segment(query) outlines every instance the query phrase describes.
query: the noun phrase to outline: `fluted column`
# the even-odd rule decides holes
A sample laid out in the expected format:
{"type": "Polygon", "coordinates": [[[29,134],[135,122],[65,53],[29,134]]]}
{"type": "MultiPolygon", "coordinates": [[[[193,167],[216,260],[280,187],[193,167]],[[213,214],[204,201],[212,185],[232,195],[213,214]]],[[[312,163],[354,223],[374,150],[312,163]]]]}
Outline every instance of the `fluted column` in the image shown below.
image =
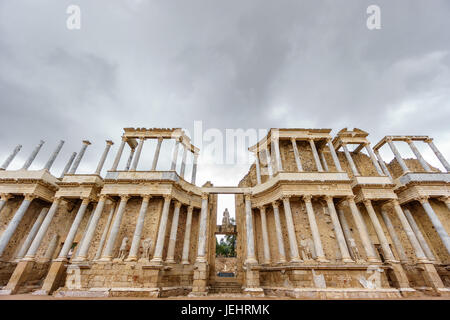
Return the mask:
{"type": "Polygon", "coordinates": [[[114,143],[110,140],[106,140],[106,146],[101,158],[96,169],[95,174],[100,175],[100,173],[102,169],[107,156],[111,147],[114,143]]]}
{"type": "Polygon", "coordinates": [[[132,162],[136,149],[134,148],[130,148],[130,153],[126,164],[125,171],[129,171],[131,166],[132,162]]]}
{"type": "Polygon", "coordinates": [[[390,237],[392,240],[398,254],[401,262],[404,263],[408,262],[408,259],[403,246],[400,240],[399,239],[394,227],[388,215],[385,210],[381,210],[381,215],[389,233],[390,237]]]}
{"type": "Polygon", "coordinates": [[[288,233],[290,248],[290,261],[293,262],[301,262],[302,260],[299,256],[298,247],[293,219],[290,204],[289,197],[285,195],[282,199],[284,208],[285,217],[288,233]]]}
{"type": "Polygon", "coordinates": [[[175,249],[177,234],[178,228],[179,216],[181,204],[180,202],[176,201],[173,215],[171,228],[170,232],[168,248],[166,262],[169,263],[175,263],[174,254],[175,256],[175,249]]]}
{"type": "Polygon", "coordinates": [[[152,263],[156,263],[158,264],[162,262],[162,258],[166,231],[168,217],[169,213],[171,198],[172,197],[167,195],[165,196],[164,197],[164,204],[162,210],[159,226],[157,240],[156,242],[154,254],[152,259],[152,263]]]}
{"type": "Polygon", "coordinates": [[[20,144],[16,146],[13,151],[4,162],[0,168],[0,170],[6,170],[9,165],[15,157],[20,150],[21,150],[22,146],[20,144]]]}
{"type": "Polygon", "coordinates": [[[207,228],[208,206],[208,194],[202,194],[202,203],[200,217],[199,226],[197,255],[196,262],[205,262],[206,260],[206,248],[207,228]]]}
{"type": "Polygon", "coordinates": [[[352,172],[354,176],[358,176],[360,175],[353,160],[349,151],[346,144],[344,143],[343,142],[342,147],[343,148],[347,161],[349,162],[352,172]]]}
{"type": "Polygon", "coordinates": [[[343,171],[337,155],[335,150],[330,139],[329,140],[328,138],[327,143],[328,146],[333,159],[333,161],[338,172],[342,172],[343,171]]]}
{"type": "Polygon", "coordinates": [[[84,216],[86,209],[89,204],[90,200],[89,198],[83,198],[81,204],[74,220],[64,242],[64,244],[59,254],[58,259],[62,260],[67,259],[67,256],[73,244],[73,241],[75,237],[82,220],[84,216]]]}
{"type": "Polygon", "coordinates": [[[275,153],[275,157],[277,165],[277,172],[283,171],[283,169],[281,157],[279,146],[279,138],[277,137],[278,138],[273,138],[271,142],[273,147],[272,149],[273,149],[275,153]]]}
{"type": "Polygon", "coordinates": [[[77,154],[76,152],[73,152],[62,172],[60,178],[62,179],[64,176],[69,170],[77,154]]]}
{"type": "Polygon", "coordinates": [[[78,261],[86,261],[87,259],[89,248],[95,232],[97,225],[102,213],[107,196],[105,195],[100,195],[100,197],[94,212],[90,220],[84,237],[77,252],[77,257],[73,260],[78,261]]]}
{"type": "Polygon", "coordinates": [[[42,145],[46,142],[42,140],[41,139],[38,145],[33,151],[30,155],[29,157],[24,164],[22,168],[23,169],[27,170],[30,166],[36,157],[42,146],[42,145]]]}
{"type": "Polygon", "coordinates": [[[114,247],[117,237],[119,233],[123,215],[125,211],[126,205],[130,197],[129,195],[120,195],[120,201],[119,206],[113,222],[109,236],[104,251],[102,255],[101,260],[106,261],[110,261],[112,258],[114,247]]]}
{"type": "Polygon", "coordinates": [[[21,221],[27,210],[31,202],[36,196],[30,195],[25,195],[25,196],[20,206],[15,213],[13,217],[8,224],[7,228],[5,230],[1,235],[0,240],[0,256],[2,256],[10,240],[21,221]]]}
{"type": "Polygon", "coordinates": [[[307,214],[309,222],[313,240],[316,253],[317,259],[320,262],[329,262],[326,258],[324,253],[322,244],[318,227],[316,221],[314,212],[312,204],[312,197],[309,195],[305,195],[307,196],[303,196],[303,198],[305,202],[307,214]]]}
{"type": "Polygon", "coordinates": [[[129,170],[134,171],[136,171],[137,167],[140,157],[144,142],[145,142],[145,140],[144,138],[140,138],[136,153],[134,157],[133,163],[131,169],[129,170]]]}
{"type": "Polygon", "coordinates": [[[87,146],[91,144],[88,140],[83,140],[82,143],[83,143],[82,147],[79,152],[75,161],[69,172],[71,174],[75,174],[78,167],[83,157],[86,150],[87,146]]]}
{"type": "Polygon", "coordinates": [[[247,248],[246,246],[247,252],[247,256],[245,262],[247,264],[252,264],[257,263],[255,252],[254,238],[253,219],[251,203],[251,196],[246,194],[244,197],[245,197],[245,210],[246,226],[247,248]]]}
{"type": "Polygon", "coordinates": [[[354,201],[354,196],[348,196],[347,199],[352,215],[360,236],[361,241],[363,245],[367,258],[367,262],[379,262],[375,252],[367,230],[366,226],[362,217],[354,201]]]}
{"type": "Polygon", "coordinates": [[[156,170],[157,164],[159,157],[161,146],[164,138],[160,137],[159,136],[156,148],[153,159],[152,164],[151,170],[154,171],[156,170]]]}
{"type": "Polygon", "coordinates": [[[47,208],[43,208],[40,212],[39,216],[38,217],[34,223],[23,244],[22,245],[20,250],[16,256],[16,259],[20,259],[24,257],[30,246],[40,227],[49,209],[47,208]]]}
{"type": "Polygon", "coordinates": [[[62,147],[63,147],[64,141],[65,140],[60,140],[60,141],[56,148],[47,162],[44,167],[44,169],[49,170],[51,170],[50,169],[54,162],[62,147]]]}
{"type": "Polygon", "coordinates": [[[385,235],[381,225],[378,219],[374,209],[370,200],[364,200],[363,202],[373,225],[378,238],[382,247],[384,253],[388,262],[391,262],[395,260],[395,258],[389,246],[389,243],[385,235]]]}
{"type": "Polygon", "coordinates": [[[12,195],[4,193],[0,194],[0,214],[1,212],[1,211],[6,204],[8,200],[12,197],[12,195]]]}
{"type": "Polygon", "coordinates": [[[258,185],[261,184],[261,173],[259,159],[258,151],[256,149],[255,154],[255,159],[256,173],[257,183],[258,185]]]}
{"type": "Polygon", "coordinates": [[[176,167],[177,163],[178,153],[180,141],[180,139],[177,139],[175,144],[174,147],[172,155],[171,169],[169,170],[176,171],[176,167]]]}
{"type": "Polygon", "coordinates": [[[401,167],[404,173],[408,172],[410,171],[400,154],[393,142],[392,139],[387,139],[387,142],[397,161],[401,167]]]}
{"type": "Polygon", "coordinates": [[[449,254],[450,252],[450,238],[445,228],[436,214],[432,208],[428,200],[428,197],[422,197],[418,199],[422,206],[432,223],[435,229],[442,241],[448,252],[449,254]]]}
{"type": "Polygon", "coordinates": [[[141,239],[141,236],[147,212],[148,204],[151,197],[150,195],[143,195],[140,209],[136,224],[131,246],[128,257],[125,261],[136,261],[138,257],[138,252],[141,239]]]}
{"type": "Polygon", "coordinates": [[[410,225],[407,220],[401,207],[398,201],[396,199],[391,201],[391,202],[404,230],[415,252],[416,257],[418,258],[419,262],[427,262],[429,261],[426,256],[419,243],[410,225]]]}
{"type": "MultiPolygon", "coordinates": [[[[345,239],[347,246],[347,248],[351,248],[351,244],[353,240],[354,243],[354,239],[349,226],[344,212],[342,208],[339,208],[337,211],[340,223],[341,224],[345,239]]],[[[350,256],[351,254],[352,259],[355,259],[355,257],[352,252],[353,251],[349,250],[350,256]]]]}
{"type": "Polygon", "coordinates": [[[429,166],[417,148],[414,143],[412,139],[407,139],[406,141],[420,163],[424,170],[428,172],[432,172],[431,168],[429,166]]]}
{"type": "Polygon", "coordinates": [[[101,258],[101,256],[108,233],[114,214],[115,210],[118,207],[115,205],[111,205],[110,211],[108,216],[106,224],[105,224],[103,232],[99,243],[98,246],[94,260],[97,260],[101,258]]]}
{"type": "Polygon", "coordinates": [[[186,163],[187,155],[187,151],[188,151],[186,146],[182,145],[183,147],[183,152],[181,165],[180,172],[180,177],[184,179],[186,163]]]}
{"type": "Polygon", "coordinates": [[[445,168],[447,172],[450,172],[450,166],[446,159],[444,157],[434,144],[433,141],[434,140],[430,138],[425,141],[430,147],[433,151],[439,160],[445,168]]]}
{"type": "Polygon", "coordinates": [[[272,177],[273,175],[273,171],[272,169],[271,158],[270,154],[267,147],[265,150],[267,164],[267,168],[269,177],[272,177]]]}
{"type": "Polygon", "coordinates": [[[54,234],[50,241],[48,246],[43,257],[43,261],[47,262],[51,260],[53,258],[55,251],[58,246],[59,240],[60,240],[60,236],[58,234],[54,234]]]}
{"type": "Polygon", "coordinates": [[[427,243],[427,242],[410,211],[407,209],[403,209],[403,211],[417,239],[425,254],[430,261],[435,261],[436,259],[430,248],[427,243]]]}
{"type": "Polygon", "coordinates": [[[300,172],[304,171],[303,170],[299,153],[296,140],[295,138],[291,138],[291,141],[294,153],[294,156],[298,171],[300,172]]]}
{"type": "Polygon", "coordinates": [[[327,203],[328,209],[333,225],[334,230],[340,251],[342,259],[342,262],[346,263],[349,262],[353,262],[349,253],[344,234],[341,227],[334,204],[333,199],[331,196],[326,196],[325,199],[327,203]]]}
{"type": "Polygon", "coordinates": [[[277,239],[277,240],[279,255],[278,263],[286,263],[285,252],[283,237],[279,213],[279,209],[278,202],[273,202],[272,204],[273,208],[275,224],[277,239]]]}
{"type": "Polygon", "coordinates": [[[374,152],[382,169],[386,176],[388,176],[392,181],[393,179],[387,167],[378,150],[374,150],[374,152]]]}
{"type": "Polygon", "coordinates": [[[366,150],[370,157],[375,168],[377,172],[380,176],[383,176],[384,174],[380,166],[374,153],[373,152],[372,148],[371,148],[369,143],[365,143],[367,144],[364,144],[366,150]]]}
{"type": "Polygon", "coordinates": [[[40,227],[23,260],[33,261],[44,237],[46,234],[53,218],[56,213],[60,203],[61,199],[56,197],[49,210],[40,227]]]}
{"type": "Polygon", "coordinates": [[[195,185],[196,179],[197,168],[198,154],[194,153],[194,155],[192,171],[191,183],[195,185]]]}
{"type": "Polygon", "coordinates": [[[266,207],[262,206],[258,209],[260,210],[261,220],[261,225],[262,235],[264,250],[264,263],[266,264],[270,264],[271,260],[269,242],[267,226],[266,213],[265,208],[266,207]]]}
{"type": "Polygon", "coordinates": [[[314,159],[317,169],[319,172],[323,172],[323,170],[322,166],[320,162],[320,160],[315,143],[313,139],[309,139],[310,147],[311,147],[314,159]]]}
{"type": "Polygon", "coordinates": [[[192,219],[193,207],[191,204],[188,208],[187,213],[186,223],[184,239],[183,246],[182,260],[182,264],[189,264],[189,258],[190,238],[191,233],[192,219]]]}
{"type": "Polygon", "coordinates": [[[126,138],[124,137],[122,137],[122,140],[116,155],[113,165],[110,170],[113,171],[117,171],[118,165],[124,149],[126,141],[126,138]]]}
{"type": "Polygon", "coordinates": [[[328,164],[327,164],[325,156],[323,151],[320,151],[320,156],[324,171],[328,172],[329,170],[328,164]]]}

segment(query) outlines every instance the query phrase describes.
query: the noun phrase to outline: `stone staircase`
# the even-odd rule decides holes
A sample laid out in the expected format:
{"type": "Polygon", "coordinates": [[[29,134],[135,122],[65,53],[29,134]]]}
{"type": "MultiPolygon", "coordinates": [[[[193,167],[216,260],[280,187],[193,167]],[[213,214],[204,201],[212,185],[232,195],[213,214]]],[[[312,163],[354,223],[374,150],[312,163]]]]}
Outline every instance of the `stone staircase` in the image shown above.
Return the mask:
{"type": "Polygon", "coordinates": [[[241,294],[242,292],[242,286],[240,283],[232,281],[217,281],[211,285],[209,290],[209,294],[241,294]]]}

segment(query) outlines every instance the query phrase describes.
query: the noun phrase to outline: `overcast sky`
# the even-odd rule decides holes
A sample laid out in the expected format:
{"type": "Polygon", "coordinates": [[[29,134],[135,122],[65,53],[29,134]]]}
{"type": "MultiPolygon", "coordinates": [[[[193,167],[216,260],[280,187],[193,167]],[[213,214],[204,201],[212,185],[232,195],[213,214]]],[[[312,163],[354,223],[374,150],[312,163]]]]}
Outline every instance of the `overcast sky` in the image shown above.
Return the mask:
{"type": "MultiPolygon", "coordinates": [[[[124,127],[181,127],[192,131],[194,120],[202,120],[204,129],[294,127],[333,129],[332,135],[344,127],[357,127],[370,132],[369,138],[373,145],[385,135],[406,134],[431,135],[445,157],[450,158],[450,1],[393,0],[267,1],[256,0],[234,1],[160,1],[64,0],[40,1],[0,0],[0,101],[1,115],[0,138],[0,163],[19,142],[24,146],[9,169],[19,169],[40,138],[47,141],[30,169],[41,169],[60,138],[66,142],[51,172],[58,176],[71,153],[79,150],[83,138],[92,142],[79,169],[79,173],[93,173],[107,138],[115,142],[104,169],[110,169],[124,127]],[[72,3],[81,7],[81,30],[66,29],[67,8],[72,3]],[[371,3],[381,7],[381,30],[368,30],[366,9],[371,3]]],[[[236,185],[248,170],[248,166],[219,166],[212,163],[200,165],[198,172],[198,185],[210,180],[216,185],[236,185]]],[[[150,167],[155,142],[145,143],[139,169],[150,167]]],[[[163,145],[159,169],[169,167],[171,144],[163,145]]],[[[440,165],[427,146],[418,145],[428,161],[434,165],[440,165]]],[[[413,157],[407,145],[398,144],[404,157],[413,157]]],[[[387,161],[393,156],[385,146],[382,152],[387,161]]]]}

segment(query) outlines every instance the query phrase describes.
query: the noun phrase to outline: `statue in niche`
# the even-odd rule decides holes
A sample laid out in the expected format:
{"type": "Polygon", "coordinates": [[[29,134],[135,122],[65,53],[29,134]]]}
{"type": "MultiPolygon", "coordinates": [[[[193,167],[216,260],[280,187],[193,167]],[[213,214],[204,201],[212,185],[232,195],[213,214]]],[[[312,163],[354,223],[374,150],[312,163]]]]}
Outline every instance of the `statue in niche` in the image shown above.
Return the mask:
{"type": "Polygon", "coordinates": [[[123,260],[125,257],[127,253],[128,249],[128,237],[124,237],[122,240],[122,242],[119,251],[119,255],[118,259],[123,260]]]}
{"type": "Polygon", "coordinates": [[[143,251],[142,258],[147,259],[149,259],[150,255],[151,248],[152,244],[152,240],[149,238],[145,238],[147,239],[142,240],[141,244],[143,251]]]}
{"type": "Polygon", "coordinates": [[[226,228],[231,225],[230,220],[230,215],[228,210],[227,207],[223,213],[222,224],[222,226],[226,228]]]}
{"type": "Polygon", "coordinates": [[[309,261],[313,260],[312,254],[310,246],[310,242],[309,239],[306,239],[302,238],[300,242],[301,251],[302,259],[305,261],[309,261]]]}
{"type": "Polygon", "coordinates": [[[353,254],[354,260],[358,263],[364,263],[364,261],[361,257],[355,241],[352,237],[350,240],[349,238],[350,248],[350,249],[353,254]]]}

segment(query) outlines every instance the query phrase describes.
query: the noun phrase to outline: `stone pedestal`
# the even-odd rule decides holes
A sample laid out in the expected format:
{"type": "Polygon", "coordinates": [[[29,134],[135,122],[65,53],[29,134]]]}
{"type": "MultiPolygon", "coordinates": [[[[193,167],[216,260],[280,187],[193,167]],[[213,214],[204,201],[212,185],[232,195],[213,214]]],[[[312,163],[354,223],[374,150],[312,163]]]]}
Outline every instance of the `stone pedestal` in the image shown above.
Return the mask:
{"type": "Polygon", "coordinates": [[[194,268],[194,275],[193,279],[192,290],[190,294],[188,296],[192,297],[199,296],[206,296],[208,292],[208,282],[209,270],[209,266],[207,262],[196,262],[194,268]]]}
{"type": "Polygon", "coordinates": [[[0,294],[5,295],[7,295],[16,294],[21,285],[25,282],[34,265],[35,261],[29,261],[31,260],[27,261],[20,261],[17,265],[6,287],[5,286],[3,290],[1,290],[0,294]]]}
{"type": "Polygon", "coordinates": [[[64,274],[66,270],[67,259],[60,259],[52,262],[51,266],[45,279],[43,285],[41,289],[33,293],[37,295],[48,295],[53,293],[57,289],[64,274]]]}
{"type": "Polygon", "coordinates": [[[417,266],[421,271],[423,277],[427,286],[431,287],[435,291],[437,295],[443,295],[447,296],[449,295],[449,291],[448,290],[444,285],[436,270],[436,269],[432,263],[421,263],[417,264],[417,266]]]}
{"type": "Polygon", "coordinates": [[[243,269],[245,269],[245,273],[244,286],[243,292],[245,295],[254,296],[264,296],[264,292],[262,288],[260,287],[259,270],[253,265],[248,265],[243,269]]]}

